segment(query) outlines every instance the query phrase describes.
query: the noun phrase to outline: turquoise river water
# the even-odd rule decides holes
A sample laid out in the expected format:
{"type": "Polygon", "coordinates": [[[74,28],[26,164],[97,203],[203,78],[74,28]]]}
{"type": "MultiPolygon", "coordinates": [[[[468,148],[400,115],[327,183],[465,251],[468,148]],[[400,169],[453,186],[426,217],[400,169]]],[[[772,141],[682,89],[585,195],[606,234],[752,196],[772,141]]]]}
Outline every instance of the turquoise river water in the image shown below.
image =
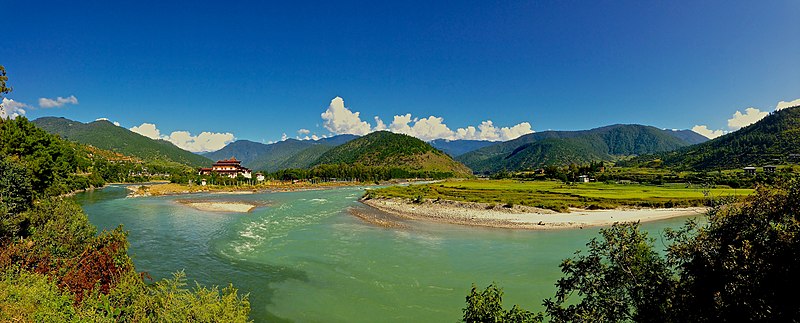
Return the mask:
{"type": "MultiPolygon", "coordinates": [[[[542,300],[555,294],[554,282],[561,276],[558,265],[598,233],[599,228],[542,231],[478,228],[406,220],[407,228],[397,229],[379,227],[362,221],[346,212],[350,207],[365,208],[357,201],[364,188],[345,188],[328,190],[237,195],[217,195],[203,194],[174,197],[127,198],[125,187],[111,187],[75,196],[98,229],[110,229],[122,224],[129,233],[130,253],[139,271],[147,271],[156,279],[170,277],[173,272],[184,269],[189,279],[203,284],[224,286],[232,282],[241,292],[250,293],[253,319],[258,322],[454,322],[460,318],[465,298],[473,282],[482,288],[494,281],[505,289],[504,302],[507,306],[518,304],[527,309],[540,311],[542,300]],[[177,203],[178,199],[257,201],[269,204],[248,213],[224,213],[199,211],[177,203]]],[[[678,227],[685,219],[681,218],[643,224],[656,240],[657,248],[663,249],[660,237],[664,227],[678,227]]]]}

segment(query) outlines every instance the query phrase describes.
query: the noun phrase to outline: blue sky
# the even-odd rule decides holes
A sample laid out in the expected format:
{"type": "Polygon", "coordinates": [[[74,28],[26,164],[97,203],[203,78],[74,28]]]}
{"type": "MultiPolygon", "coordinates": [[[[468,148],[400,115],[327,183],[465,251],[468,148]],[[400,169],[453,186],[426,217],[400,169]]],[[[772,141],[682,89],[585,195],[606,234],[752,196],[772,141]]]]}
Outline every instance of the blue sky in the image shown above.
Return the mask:
{"type": "Polygon", "coordinates": [[[505,139],[529,131],[586,129],[616,123],[641,123],[668,129],[705,126],[710,130],[729,131],[776,108],[778,102],[800,99],[800,1],[696,1],[674,2],[602,1],[590,4],[585,1],[522,2],[516,1],[432,2],[287,2],[237,1],[233,2],[163,1],[65,1],[5,0],[0,3],[4,28],[0,41],[0,63],[6,67],[14,92],[7,97],[31,119],[52,114],[86,122],[105,117],[127,128],[152,123],[164,137],[178,130],[182,140],[197,140],[200,133],[209,131],[208,140],[246,139],[263,142],[279,140],[285,134],[290,137],[376,130],[376,116],[390,129],[426,137],[505,139]],[[343,98],[344,108],[330,103],[337,97],[343,98]],[[213,137],[216,132],[232,136],[213,137]],[[320,117],[328,111],[329,121],[320,117]]]}

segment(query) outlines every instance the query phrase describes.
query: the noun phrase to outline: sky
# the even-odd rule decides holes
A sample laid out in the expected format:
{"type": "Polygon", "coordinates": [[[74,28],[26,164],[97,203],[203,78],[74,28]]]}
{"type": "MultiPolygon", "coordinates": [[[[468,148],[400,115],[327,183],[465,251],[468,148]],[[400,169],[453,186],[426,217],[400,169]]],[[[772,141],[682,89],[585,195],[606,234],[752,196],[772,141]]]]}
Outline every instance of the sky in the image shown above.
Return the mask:
{"type": "Polygon", "coordinates": [[[425,140],[448,139],[508,140],[533,131],[589,129],[611,124],[644,124],[666,129],[691,129],[710,137],[738,129],[781,107],[800,103],[800,1],[462,1],[267,2],[263,1],[66,1],[0,0],[3,30],[0,36],[0,64],[5,66],[13,91],[5,97],[0,117],[60,116],[84,122],[105,119],[148,136],[167,139],[190,151],[217,150],[232,140],[243,139],[266,143],[288,138],[316,138],[344,133],[362,134],[382,129],[411,134],[425,140]]]}

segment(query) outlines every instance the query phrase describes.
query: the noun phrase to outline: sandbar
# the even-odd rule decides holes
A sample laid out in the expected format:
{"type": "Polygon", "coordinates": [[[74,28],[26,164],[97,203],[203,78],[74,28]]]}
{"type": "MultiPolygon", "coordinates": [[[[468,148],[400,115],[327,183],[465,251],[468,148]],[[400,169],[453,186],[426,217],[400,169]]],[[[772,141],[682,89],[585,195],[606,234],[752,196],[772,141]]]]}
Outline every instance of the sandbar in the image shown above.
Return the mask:
{"type": "Polygon", "coordinates": [[[219,201],[197,200],[178,200],[177,202],[181,204],[201,211],[224,212],[247,213],[258,207],[264,205],[261,203],[246,201],[219,201]]]}
{"type": "Polygon", "coordinates": [[[399,217],[463,225],[503,228],[524,229],[536,229],[543,230],[607,226],[617,222],[647,222],[685,216],[702,215],[708,210],[703,207],[681,208],[624,208],[605,210],[595,210],[571,209],[569,213],[560,213],[549,210],[520,206],[515,206],[511,208],[493,207],[483,203],[477,203],[446,201],[415,203],[402,199],[380,199],[361,199],[362,203],[377,209],[399,217]]]}

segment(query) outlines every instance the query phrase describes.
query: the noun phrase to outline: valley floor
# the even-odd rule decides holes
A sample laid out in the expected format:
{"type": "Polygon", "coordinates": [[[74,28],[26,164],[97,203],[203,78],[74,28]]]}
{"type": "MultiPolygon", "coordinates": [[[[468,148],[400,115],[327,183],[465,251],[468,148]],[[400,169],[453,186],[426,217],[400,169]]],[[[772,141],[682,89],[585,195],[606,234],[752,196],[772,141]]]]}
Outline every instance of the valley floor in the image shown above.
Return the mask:
{"type": "Polygon", "coordinates": [[[670,208],[625,208],[597,210],[571,209],[569,213],[561,213],[550,210],[516,205],[512,207],[497,206],[490,204],[470,202],[459,202],[443,200],[414,203],[406,199],[392,198],[374,198],[372,199],[362,199],[362,203],[382,211],[404,218],[423,220],[454,224],[488,227],[522,229],[555,229],[578,228],[610,225],[616,222],[633,222],[637,221],[646,222],[684,216],[701,215],[706,211],[706,207],[670,208]]]}

